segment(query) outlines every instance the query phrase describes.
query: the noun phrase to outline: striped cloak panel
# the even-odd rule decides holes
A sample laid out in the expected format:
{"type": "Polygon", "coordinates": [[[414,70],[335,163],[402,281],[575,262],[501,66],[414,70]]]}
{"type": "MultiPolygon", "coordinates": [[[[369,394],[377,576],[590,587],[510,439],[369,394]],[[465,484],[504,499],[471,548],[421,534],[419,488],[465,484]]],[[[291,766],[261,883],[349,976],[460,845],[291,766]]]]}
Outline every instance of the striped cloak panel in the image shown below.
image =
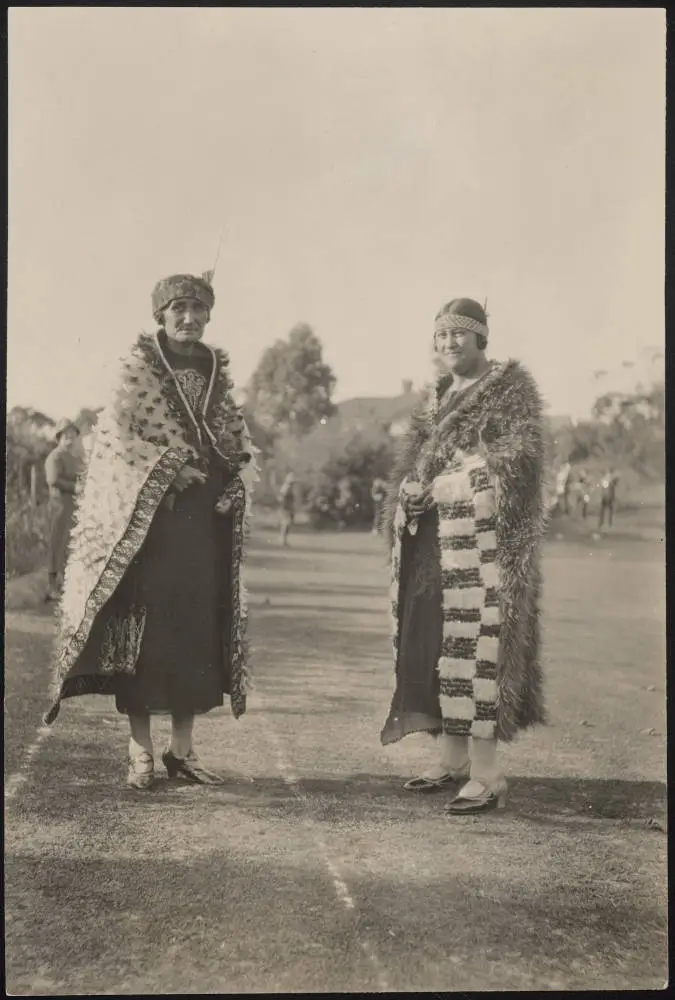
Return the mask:
{"type": "MultiPolygon", "coordinates": [[[[431,484],[439,515],[439,542],[442,577],[443,640],[438,665],[443,730],[447,733],[489,739],[497,736],[497,713],[498,695],[497,672],[502,624],[499,575],[496,557],[496,505],[495,490],[484,460],[477,454],[437,476],[431,484]]],[[[394,519],[393,557],[390,595],[393,633],[394,657],[398,656],[401,543],[403,532],[408,529],[403,511],[399,508],[394,519]]]]}

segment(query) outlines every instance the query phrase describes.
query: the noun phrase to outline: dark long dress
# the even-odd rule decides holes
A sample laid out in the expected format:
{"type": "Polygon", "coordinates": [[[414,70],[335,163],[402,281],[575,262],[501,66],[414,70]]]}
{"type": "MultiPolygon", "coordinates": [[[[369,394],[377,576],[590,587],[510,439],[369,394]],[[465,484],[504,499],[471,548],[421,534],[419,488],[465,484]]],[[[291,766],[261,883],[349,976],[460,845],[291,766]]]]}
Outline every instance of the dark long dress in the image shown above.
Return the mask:
{"type": "MultiPolygon", "coordinates": [[[[210,448],[203,453],[201,469],[209,474],[205,485],[196,484],[174,495],[173,508],[162,506],[157,513],[144,543],[115,596],[116,608],[145,608],[145,626],[135,674],[118,676],[115,681],[117,711],[126,714],[201,714],[223,704],[223,693],[229,693],[229,641],[231,612],[232,516],[216,513],[215,506],[229,479],[220,457],[210,448]]],[[[188,399],[191,395],[195,410],[210,375],[210,357],[201,351],[188,358],[165,351],[188,399]]]]}
{"type": "MultiPolygon", "coordinates": [[[[417,532],[413,536],[406,530],[402,536],[399,602],[399,646],[396,667],[396,685],[388,717],[381,733],[382,745],[391,744],[414,732],[426,732],[436,736],[442,732],[442,714],[440,706],[438,664],[443,640],[441,563],[437,511],[433,508],[419,519],[417,532]]],[[[479,381],[451,395],[445,402],[444,413],[448,413],[472,393],[479,381]]]]}
{"type": "Polygon", "coordinates": [[[400,610],[400,642],[396,668],[396,685],[389,715],[381,735],[381,741],[385,745],[395,742],[414,732],[441,733],[442,719],[439,697],[439,679],[437,667],[442,641],[442,600],[440,558],[434,558],[434,552],[438,547],[438,515],[434,509],[419,518],[417,534],[413,535],[406,531],[402,538],[399,606],[400,610]]]}

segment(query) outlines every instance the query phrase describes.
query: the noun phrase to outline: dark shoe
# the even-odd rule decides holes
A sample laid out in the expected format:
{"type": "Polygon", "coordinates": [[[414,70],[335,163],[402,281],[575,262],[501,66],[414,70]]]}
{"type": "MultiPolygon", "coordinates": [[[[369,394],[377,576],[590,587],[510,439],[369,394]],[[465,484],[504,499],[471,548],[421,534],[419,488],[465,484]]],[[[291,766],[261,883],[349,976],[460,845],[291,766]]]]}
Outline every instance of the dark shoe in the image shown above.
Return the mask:
{"type": "Polygon", "coordinates": [[[196,754],[191,750],[186,758],[181,759],[175,756],[169,748],[162,755],[162,760],[167,770],[169,778],[176,778],[189,783],[198,784],[219,785],[223,783],[223,778],[219,775],[204,768],[196,754]]]}
{"type": "Polygon", "coordinates": [[[467,761],[466,765],[455,770],[449,771],[437,779],[424,776],[415,777],[406,782],[404,786],[404,790],[419,793],[432,793],[456,786],[461,781],[469,776],[469,765],[467,761]]]}
{"type": "Polygon", "coordinates": [[[507,792],[506,780],[502,777],[498,779],[489,787],[474,779],[470,780],[453,800],[447,805],[447,812],[454,815],[469,815],[504,808],[506,804],[507,792]]]}

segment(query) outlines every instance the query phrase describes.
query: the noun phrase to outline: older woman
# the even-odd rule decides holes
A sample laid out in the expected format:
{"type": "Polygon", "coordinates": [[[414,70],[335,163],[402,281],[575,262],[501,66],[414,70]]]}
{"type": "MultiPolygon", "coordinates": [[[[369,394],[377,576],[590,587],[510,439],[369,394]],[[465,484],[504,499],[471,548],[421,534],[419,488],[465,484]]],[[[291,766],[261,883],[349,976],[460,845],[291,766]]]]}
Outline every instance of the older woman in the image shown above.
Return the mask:
{"type": "Polygon", "coordinates": [[[416,731],[438,736],[439,763],[405,785],[409,791],[432,792],[448,787],[457,793],[448,807],[451,813],[477,813],[505,803],[506,781],[497,761],[497,740],[510,741],[519,729],[545,721],[539,653],[539,548],[544,522],[542,495],[543,458],[542,405],[535,382],[518,361],[493,362],[485,356],[489,333],[485,310],[472,299],[456,299],[444,306],[435,317],[434,346],[442,373],[414,416],[389,489],[387,525],[392,552],[392,607],[397,687],[381,738],[385,745],[416,731]]]}
{"type": "Polygon", "coordinates": [[[127,781],[134,788],[149,788],[154,778],[154,753],[150,728],[150,716],[168,714],[172,719],[171,745],[161,757],[170,776],[201,784],[219,783],[219,776],[204,768],[193,749],[193,718],[222,704],[227,693],[236,718],[246,709],[245,594],[241,578],[245,519],[255,470],[248,432],[233,398],[227,354],[201,343],[215,301],[212,287],[205,278],[176,274],[159,282],[152,293],[153,315],[159,327],[153,335],[142,334],[120,367],[111,398],[99,417],[77,513],[62,602],[53,706],[45,717],[48,724],[56,718],[61,700],[80,694],[114,694],[118,711],[128,716],[131,732],[127,781]]]}

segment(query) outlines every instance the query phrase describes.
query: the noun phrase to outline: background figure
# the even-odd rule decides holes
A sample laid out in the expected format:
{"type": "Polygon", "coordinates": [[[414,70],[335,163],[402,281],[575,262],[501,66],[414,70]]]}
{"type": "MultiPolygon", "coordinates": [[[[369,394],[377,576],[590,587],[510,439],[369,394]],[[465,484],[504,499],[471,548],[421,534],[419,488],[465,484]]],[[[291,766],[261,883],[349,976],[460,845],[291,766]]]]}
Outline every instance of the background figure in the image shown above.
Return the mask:
{"type": "Polygon", "coordinates": [[[372,534],[380,534],[382,527],[382,517],[387,488],[385,481],[377,476],[372,483],[370,494],[373,501],[374,512],[373,517],[372,534]]]}
{"type": "Polygon", "coordinates": [[[560,468],[556,481],[556,490],[558,502],[558,509],[569,515],[569,492],[571,465],[567,460],[560,468]]]}
{"type": "Polygon", "coordinates": [[[590,487],[588,474],[586,470],[582,468],[578,473],[577,482],[576,503],[577,511],[580,506],[584,521],[587,518],[588,506],[590,499],[590,487]]]}
{"type": "Polygon", "coordinates": [[[296,481],[293,473],[288,473],[283,482],[278,494],[280,509],[280,537],[281,545],[285,547],[288,545],[288,537],[290,530],[294,523],[295,509],[295,487],[296,481]]]}
{"type": "Polygon", "coordinates": [[[81,469],[81,460],[75,452],[75,445],[79,436],[79,429],[69,420],[62,420],[56,427],[56,446],[46,459],[45,466],[46,481],[49,488],[49,511],[50,515],[48,557],[48,582],[44,600],[50,601],[56,600],[62,587],[75,506],[74,500],[78,475],[81,469]]]}
{"type": "Polygon", "coordinates": [[[343,530],[348,524],[352,514],[354,506],[354,496],[351,481],[348,476],[344,476],[337,484],[337,497],[335,503],[338,519],[338,526],[339,530],[343,530]]]}
{"type": "Polygon", "coordinates": [[[612,527],[615,505],[616,493],[619,477],[611,466],[605,474],[600,484],[601,488],[601,497],[599,519],[599,528],[603,527],[606,515],[608,522],[608,526],[612,527]]]}

